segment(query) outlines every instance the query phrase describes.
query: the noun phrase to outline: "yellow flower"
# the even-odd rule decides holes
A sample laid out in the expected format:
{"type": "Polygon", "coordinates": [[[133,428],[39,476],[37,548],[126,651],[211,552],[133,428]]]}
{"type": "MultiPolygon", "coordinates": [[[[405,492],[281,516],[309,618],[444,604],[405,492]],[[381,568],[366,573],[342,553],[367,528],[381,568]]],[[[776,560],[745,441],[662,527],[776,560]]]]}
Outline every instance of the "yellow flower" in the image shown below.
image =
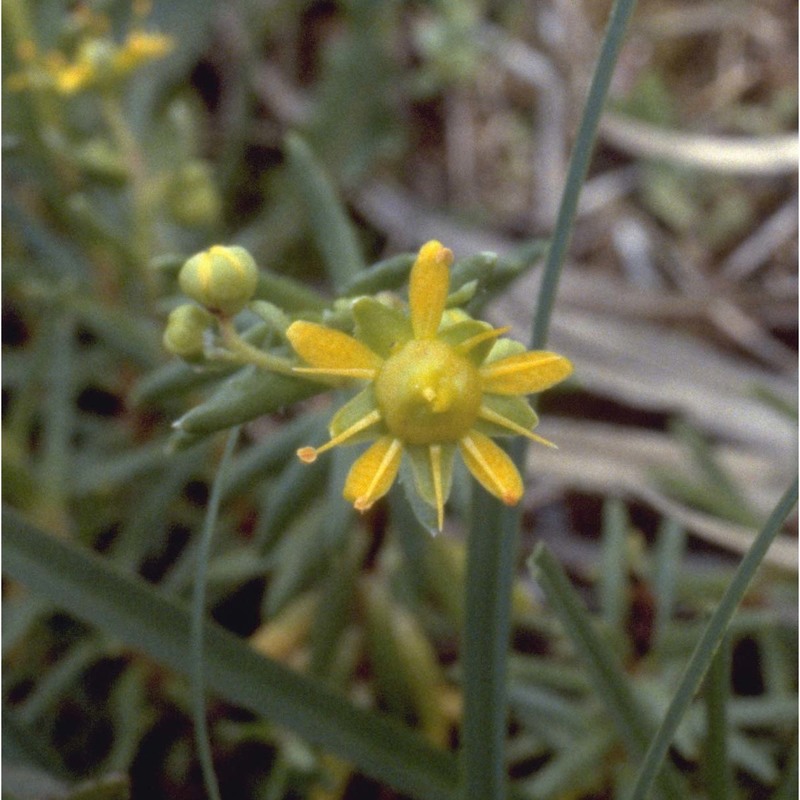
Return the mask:
{"type": "Polygon", "coordinates": [[[310,366],[294,368],[296,372],[310,376],[339,376],[368,382],[365,388],[337,412],[330,424],[331,439],[319,448],[305,447],[297,451],[300,459],[310,464],[321,453],[340,444],[377,439],[354,463],[345,482],[344,496],[359,512],[367,509],[387,492],[397,476],[403,454],[408,454],[416,488],[423,499],[436,510],[439,530],[443,529],[444,505],[450,492],[453,460],[457,450],[474,477],[491,493],[510,506],[517,503],[523,494],[522,478],[510,457],[489,437],[518,434],[547,445],[554,446],[531,431],[539,420],[523,396],[541,391],[563,380],[573,369],[568,360],[554,353],[543,351],[526,352],[523,345],[501,337],[509,328],[496,329],[457,311],[445,311],[453,253],[435,240],[422,246],[409,277],[409,315],[367,296],[354,303],[355,337],[308,321],[296,321],[286,332],[293,349],[310,366]]]}
{"type": "Polygon", "coordinates": [[[76,21],[86,30],[71,61],[61,53],[54,51],[39,55],[34,42],[27,40],[23,41],[16,54],[25,66],[23,70],[10,76],[6,84],[9,89],[16,91],[24,89],[50,89],[67,96],[124,78],[142,65],[165,56],[175,47],[172,37],[158,33],[151,33],[139,28],[131,29],[123,43],[118,44],[107,35],[108,20],[102,15],[95,15],[79,6],[76,21]]]}

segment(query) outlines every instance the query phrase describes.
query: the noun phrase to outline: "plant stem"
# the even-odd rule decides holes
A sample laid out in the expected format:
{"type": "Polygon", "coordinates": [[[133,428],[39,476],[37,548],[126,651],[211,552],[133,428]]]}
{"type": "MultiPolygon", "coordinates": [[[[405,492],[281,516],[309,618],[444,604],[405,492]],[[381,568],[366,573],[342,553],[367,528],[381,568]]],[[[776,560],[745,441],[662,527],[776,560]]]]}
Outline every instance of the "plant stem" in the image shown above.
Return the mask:
{"type": "Polygon", "coordinates": [[[550,322],[563,261],[570,241],[580,193],[588,170],[598,125],[627,25],[637,0],[616,0],[612,9],[597,66],[595,70],[570,161],[566,182],[551,243],[547,254],[532,332],[531,349],[543,349],[547,342],[550,322]]]}
{"type": "Polygon", "coordinates": [[[192,605],[190,650],[191,656],[192,702],[196,744],[206,790],[211,800],[220,800],[220,793],[215,773],[205,708],[204,620],[208,562],[210,557],[214,531],[217,521],[225,476],[239,433],[238,425],[229,434],[211,491],[196,556],[195,578],[192,605]]]}
{"type": "Polygon", "coordinates": [[[230,356],[225,359],[243,364],[252,364],[262,369],[294,377],[299,377],[293,370],[293,364],[289,360],[272,354],[253,346],[241,337],[230,319],[221,319],[219,325],[223,341],[230,356]]]}

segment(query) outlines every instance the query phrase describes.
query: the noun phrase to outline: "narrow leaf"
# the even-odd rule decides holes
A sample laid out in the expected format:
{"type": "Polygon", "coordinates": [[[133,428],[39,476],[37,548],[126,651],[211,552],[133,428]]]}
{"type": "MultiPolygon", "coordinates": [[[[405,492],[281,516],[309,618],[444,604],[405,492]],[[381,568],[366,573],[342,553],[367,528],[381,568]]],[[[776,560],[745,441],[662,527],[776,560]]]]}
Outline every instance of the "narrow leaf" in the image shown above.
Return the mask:
{"type": "MultiPolygon", "coordinates": [[[[435,749],[404,727],[355,707],[325,687],[257,654],[245,643],[213,623],[205,623],[204,636],[207,646],[206,675],[209,688],[229,701],[241,705],[350,762],[366,774],[420,800],[454,800],[457,767],[451,755],[435,749]]],[[[186,656],[189,646],[189,612],[185,605],[163,595],[142,580],[119,569],[93,553],[56,538],[27,523],[15,510],[4,509],[2,518],[4,529],[3,568],[9,575],[48,597],[67,611],[133,647],[139,648],[164,665],[182,674],[189,670],[186,656]]]]}

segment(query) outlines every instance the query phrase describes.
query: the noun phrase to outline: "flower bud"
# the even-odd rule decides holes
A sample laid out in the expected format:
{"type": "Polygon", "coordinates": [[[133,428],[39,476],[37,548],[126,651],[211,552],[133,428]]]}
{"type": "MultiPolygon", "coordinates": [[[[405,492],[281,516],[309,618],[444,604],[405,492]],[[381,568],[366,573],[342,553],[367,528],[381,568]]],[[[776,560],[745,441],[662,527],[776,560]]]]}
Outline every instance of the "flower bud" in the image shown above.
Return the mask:
{"type": "Polygon", "coordinates": [[[204,338],[205,332],[213,322],[213,317],[208,311],[193,304],[184,304],[177,307],[170,313],[163,336],[164,347],[170,352],[188,361],[198,361],[202,359],[204,354],[204,338]]]}
{"type": "Polygon", "coordinates": [[[179,171],[170,189],[168,200],[170,210],[177,221],[188,226],[196,226],[211,225],[218,221],[221,211],[221,201],[209,165],[205,162],[196,160],[185,164],[179,171]]]}
{"type": "Polygon", "coordinates": [[[184,264],[179,274],[179,284],[184,293],[211,311],[229,315],[237,314],[254,296],[258,281],[258,269],[251,255],[243,247],[214,245],[208,250],[195,255],[184,264]]]}

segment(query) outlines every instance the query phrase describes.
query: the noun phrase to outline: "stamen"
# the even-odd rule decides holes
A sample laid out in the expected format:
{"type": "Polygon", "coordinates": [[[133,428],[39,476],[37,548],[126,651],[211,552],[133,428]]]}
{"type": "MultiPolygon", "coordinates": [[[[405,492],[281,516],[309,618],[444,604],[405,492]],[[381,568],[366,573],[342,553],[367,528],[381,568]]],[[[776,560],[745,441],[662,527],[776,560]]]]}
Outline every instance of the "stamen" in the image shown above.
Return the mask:
{"type": "Polygon", "coordinates": [[[316,460],[318,452],[314,447],[309,446],[297,449],[297,455],[300,460],[308,464],[312,463],[316,460]]]}
{"type": "Polygon", "coordinates": [[[322,375],[340,377],[346,377],[369,380],[373,380],[377,374],[377,370],[368,368],[324,368],[302,367],[293,367],[293,371],[298,373],[312,375],[322,375]]]}
{"type": "Polygon", "coordinates": [[[300,448],[297,452],[298,457],[306,463],[312,463],[318,455],[340,444],[379,421],[381,417],[380,411],[376,409],[363,417],[348,428],[318,448],[308,447],[300,448]]]}
{"type": "Polygon", "coordinates": [[[456,349],[462,354],[466,354],[484,341],[495,338],[498,338],[511,330],[511,326],[504,327],[488,330],[467,339],[459,344],[456,349]]]}
{"type": "Polygon", "coordinates": [[[373,506],[373,502],[369,500],[366,495],[356,499],[354,502],[354,508],[361,513],[366,511],[373,506]]]}
{"type": "Polygon", "coordinates": [[[530,359],[532,352],[518,354],[520,356],[509,356],[496,362],[485,365],[480,371],[493,378],[501,377],[529,371],[534,368],[539,369],[549,364],[563,359],[556,354],[545,353],[539,360],[532,363],[530,359]]]}
{"type": "Polygon", "coordinates": [[[487,421],[495,423],[504,427],[518,434],[523,435],[532,440],[557,450],[557,445],[496,412],[484,406],[480,406],[479,417],[487,421]]]}
{"type": "Polygon", "coordinates": [[[441,469],[441,445],[431,445],[429,449],[434,488],[434,492],[436,503],[438,528],[440,532],[443,530],[443,523],[444,515],[443,504],[444,506],[441,469]]]}

